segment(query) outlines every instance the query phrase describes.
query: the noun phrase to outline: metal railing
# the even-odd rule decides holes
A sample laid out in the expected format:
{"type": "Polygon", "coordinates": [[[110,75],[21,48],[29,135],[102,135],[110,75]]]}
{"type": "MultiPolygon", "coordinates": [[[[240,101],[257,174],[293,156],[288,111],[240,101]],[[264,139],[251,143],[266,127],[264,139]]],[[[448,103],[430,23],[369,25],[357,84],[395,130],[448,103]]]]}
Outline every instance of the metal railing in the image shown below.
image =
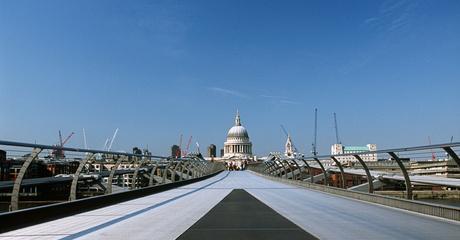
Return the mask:
{"type": "Polygon", "coordinates": [[[83,197],[81,185],[96,186],[99,195],[105,195],[114,192],[113,186],[121,186],[121,191],[126,191],[181,181],[194,179],[213,174],[224,169],[223,164],[207,161],[196,156],[177,158],[158,156],[147,154],[135,154],[131,153],[64,147],[49,145],[4,141],[0,141],[0,150],[6,151],[0,156],[1,164],[1,176],[0,189],[3,193],[3,197],[11,195],[9,207],[10,212],[20,209],[20,197],[25,195],[23,181],[32,186],[40,184],[44,185],[61,184],[68,187],[68,198],[62,201],[74,201],[83,197]],[[53,156],[53,152],[59,152],[60,156],[53,156]],[[122,184],[118,183],[122,177],[122,184]],[[56,171],[56,168],[63,168],[56,171]],[[45,165],[47,169],[42,169],[45,165]]]}
{"type": "Polygon", "coordinates": [[[390,149],[372,151],[356,152],[334,155],[323,155],[303,157],[283,158],[278,158],[274,157],[260,165],[251,167],[254,171],[273,176],[302,181],[309,180],[313,183],[314,179],[313,166],[321,171],[324,185],[328,186],[328,173],[326,169],[327,166],[335,166],[339,168],[342,188],[346,188],[345,179],[344,163],[352,161],[360,164],[365,173],[368,185],[368,193],[373,193],[374,189],[373,182],[375,178],[371,173],[366,160],[371,159],[376,162],[379,159],[386,159],[395,163],[399,169],[404,179],[407,199],[412,199],[412,185],[408,170],[405,163],[411,159],[415,159],[436,160],[432,158],[438,158],[440,153],[445,153],[441,156],[442,160],[446,160],[453,161],[460,169],[460,160],[458,154],[460,142],[451,143],[422,146],[390,149]],[[307,175],[308,179],[304,176],[307,175]]]}

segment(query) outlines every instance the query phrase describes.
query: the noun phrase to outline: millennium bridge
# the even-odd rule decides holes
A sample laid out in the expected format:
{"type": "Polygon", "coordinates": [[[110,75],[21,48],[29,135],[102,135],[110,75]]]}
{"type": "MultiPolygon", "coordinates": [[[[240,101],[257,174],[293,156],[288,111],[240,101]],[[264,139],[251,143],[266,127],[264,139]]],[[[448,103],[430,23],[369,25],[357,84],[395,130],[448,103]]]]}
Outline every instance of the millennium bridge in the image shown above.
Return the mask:
{"type": "Polygon", "coordinates": [[[249,165],[247,171],[226,171],[224,163],[214,161],[207,161],[194,154],[181,158],[165,157],[142,153],[127,153],[74,148],[5,141],[0,141],[0,147],[7,150],[11,158],[17,160],[16,173],[14,180],[0,182],[0,195],[7,206],[0,215],[0,239],[7,239],[460,239],[460,208],[414,200],[414,188],[432,186],[460,190],[460,179],[411,175],[404,163],[407,156],[440,151],[460,168],[459,149],[460,143],[452,143],[347,154],[286,158],[276,156],[249,165]],[[40,167],[35,163],[50,151],[65,151],[65,159],[47,160],[56,164],[67,162],[67,174],[55,170],[53,176],[39,177],[30,174],[40,167]],[[396,173],[388,174],[370,169],[362,157],[368,154],[386,155],[397,167],[396,173]],[[405,187],[403,197],[384,196],[376,191],[383,185],[392,183],[405,187]],[[344,156],[354,157],[360,167],[343,166],[338,159],[344,156]],[[346,174],[353,174],[364,180],[353,186],[346,184],[346,174]],[[338,187],[331,183],[332,175],[338,177],[338,187]],[[40,204],[33,205],[31,199],[40,199],[40,204]]]}

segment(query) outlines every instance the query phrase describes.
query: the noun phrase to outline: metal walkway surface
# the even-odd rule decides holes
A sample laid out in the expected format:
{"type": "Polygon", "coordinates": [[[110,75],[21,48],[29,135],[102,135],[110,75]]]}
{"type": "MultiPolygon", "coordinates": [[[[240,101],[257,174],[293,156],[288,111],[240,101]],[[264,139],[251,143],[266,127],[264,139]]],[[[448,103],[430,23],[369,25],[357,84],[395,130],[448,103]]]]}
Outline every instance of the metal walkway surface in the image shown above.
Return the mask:
{"type": "Polygon", "coordinates": [[[281,215],[307,232],[320,239],[458,239],[460,232],[460,223],[456,222],[345,198],[275,182],[245,171],[246,172],[223,172],[209,179],[182,187],[99,209],[1,234],[0,239],[175,239],[188,230],[228,195],[234,189],[243,189],[251,195],[281,215]]]}
{"type": "Polygon", "coordinates": [[[180,240],[212,240],[216,239],[225,240],[231,240],[235,239],[244,240],[260,239],[273,240],[277,239],[281,240],[285,239],[296,240],[313,240],[317,239],[290,221],[283,217],[272,209],[258,200],[242,189],[235,189],[228,195],[208,213],[178,238],[180,240]]]}

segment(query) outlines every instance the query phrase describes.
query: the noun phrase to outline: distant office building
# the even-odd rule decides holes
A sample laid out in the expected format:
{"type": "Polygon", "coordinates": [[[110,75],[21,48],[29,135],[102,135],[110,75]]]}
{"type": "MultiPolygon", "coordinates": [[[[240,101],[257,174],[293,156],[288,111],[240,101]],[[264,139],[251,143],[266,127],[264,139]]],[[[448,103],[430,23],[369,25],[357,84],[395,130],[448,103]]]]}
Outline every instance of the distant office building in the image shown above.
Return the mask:
{"type": "Polygon", "coordinates": [[[171,148],[171,156],[175,157],[178,158],[176,157],[181,157],[181,148],[177,145],[173,145],[171,148]]]}
{"type": "Polygon", "coordinates": [[[224,149],[220,149],[220,157],[222,158],[224,155],[225,154],[224,149]]]}
{"type": "Polygon", "coordinates": [[[151,156],[152,154],[148,149],[144,149],[143,152],[144,155],[147,156],[151,156]]]}
{"type": "MultiPolygon", "coordinates": [[[[376,144],[368,144],[365,146],[345,146],[341,144],[333,144],[331,147],[331,155],[348,154],[357,153],[363,160],[364,161],[376,161],[378,160],[377,155],[376,153],[368,154],[359,154],[359,153],[371,151],[375,151],[378,149],[377,148],[376,144]]],[[[359,161],[353,156],[351,155],[349,156],[339,156],[335,158],[342,163],[359,161]]]]}
{"type": "Polygon", "coordinates": [[[140,155],[142,155],[142,150],[140,148],[136,147],[134,147],[133,150],[133,154],[140,155]]]}
{"type": "Polygon", "coordinates": [[[7,163],[6,158],[6,151],[2,150],[0,150],[0,181],[3,181],[8,180],[9,176],[9,171],[11,163],[9,160],[7,163]]]}
{"type": "Polygon", "coordinates": [[[211,144],[208,148],[208,156],[212,158],[215,158],[216,156],[216,146],[213,144],[211,144]]]}

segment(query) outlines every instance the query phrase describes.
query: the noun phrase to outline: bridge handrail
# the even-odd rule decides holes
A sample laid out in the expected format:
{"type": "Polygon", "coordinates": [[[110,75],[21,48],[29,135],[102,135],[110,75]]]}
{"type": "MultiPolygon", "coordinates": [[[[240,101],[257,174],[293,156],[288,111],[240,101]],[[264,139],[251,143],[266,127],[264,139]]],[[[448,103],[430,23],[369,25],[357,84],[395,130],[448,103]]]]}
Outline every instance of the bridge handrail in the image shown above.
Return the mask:
{"type": "MultiPolygon", "coordinates": [[[[184,168],[181,167],[187,162],[198,162],[197,166],[191,170],[187,170],[187,179],[191,179],[207,175],[222,169],[220,166],[210,168],[216,164],[192,155],[179,158],[158,156],[147,154],[138,154],[122,152],[109,151],[90,149],[74,148],[40,144],[17,142],[0,140],[0,146],[11,146],[17,148],[31,148],[31,153],[23,156],[24,160],[20,169],[14,181],[11,197],[10,211],[15,211],[19,209],[20,193],[22,182],[28,169],[35,160],[38,159],[43,150],[56,150],[69,152],[88,153],[82,158],[73,158],[79,162],[77,168],[72,177],[72,181],[70,190],[69,201],[73,201],[77,200],[77,189],[81,174],[84,168],[98,162],[95,156],[99,154],[110,155],[114,158],[108,158],[116,164],[112,166],[109,174],[106,187],[100,184],[106,194],[112,194],[112,181],[118,168],[122,162],[129,164],[137,165],[134,171],[131,187],[132,190],[137,187],[138,175],[141,165],[146,164],[157,166],[153,170],[161,169],[162,180],[160,184],[164,184],[168,182],[175,182],[179,173],[179,181],[182,181],[184,177],[183,172],[184,168]],[[157,168],[163,161],[169,165],[174,164],[175,168],[171,169],[157,168]],[[167,180],[168,172],[170,177],[167,180]],[[198,170],[199,174],[195,174],[198,170]],[[188,175],[192,173],[192,176],[188,175]]],[[[149,176],[152,178],[156,176],[152,171],[149,176]]],[[[105,164],[105,159],[98,163],[105,164]]],[[[69,159],[64,156],[61,159],[69,159]]],[[[149,180],[149,186],[151,186],[150,182],[154,182],[149,180]]],[[[13,152],[16,150],[6,150],[13,152]]]]}
{"type": "Polygon", "coordinates": [[[163,159],[167,159],[170,157],[161,156],[149,155],[141,154],[137,154],[122,152],[111,151],[99,150],[91,149],[87,149],[68,147],[62,147],[58,146],[48,145],[29,143],[20,142],[8,141],[0,140],[0,145],[8,146],[21,147],[38,148],[46,150],[60,150],[74,152],[87,153],[100,154],[117,155],[121,155],[133,157],[147,157],[163,159]]]}
{"type": "MultiPolygon", "coordinates": [[[[323,176],[323,184],[328,185],[327,179],[328,181],[327,173],[321,161],[333,161],[339,167],[341,176],[342,186],[345,189],[344,178],[344,171],[341,162],[336,158],[346,156],[351,156],[358,161],[363,168],[366,174],[368,185],[368,192],[373,194],[374,188],[374,177],[371,175],[370,170],[366,163],[361,156],[365,155],[378,154],[384,153],[389,155],[398,165],[404,178],[406,190],[406,198],[412,199],[412,184],[407,170],[402,158],[396,153],[411,152],[436,149],[443,149],[454,161],[460,168],[460,159],[459,157],[453,148],[460,146],[460,142],[452,143],[437,144],[421,146],[401,148],[386,149],[373,151],[354,152],[342,154],[314,156],[296,156],[293,158],[282,158],[278,156],[274,156],[263,163],[267,165],[270,161],[277,162],[297,161],[301,161],[308,167],[311,181],[313,182],[314,178],[312,174],[311,167],[306,163],[309,161],[315,161],[320,166],[323,176]]],[[[286,168],[284,171],[279,171],[278,175],[282,176],[283,172],[286,179],[288,178],[288,174],[293,173],[291,168],[289,173],[286,168]]],[[[266,172],[271,173],[270,169],[264,168],[262,172],[266,172]]],[[[302,171],[298,164],[295,164],[298,170],[302,171]]]]}
{"type": "Polygon", "coordinates": [[[448,147],[450,148],[455,147],[460,147],[460,142],[455,142],[453,143],[447,143],[439,144],[427,145],[411,147],[399,148],[386,149],[373,151],[367,151],[351,153],[328,155],[308,156],[296,157],[294,158],[299,160],[304,159],[310,161],[314,161],[314,158],[317,158],[321,160],[328,159],[332,157],[352,156],[355,155],[362,155],[379,154],[391,152],[400,152],[419,151],[423,150],[440,149],[448,147]]]}

